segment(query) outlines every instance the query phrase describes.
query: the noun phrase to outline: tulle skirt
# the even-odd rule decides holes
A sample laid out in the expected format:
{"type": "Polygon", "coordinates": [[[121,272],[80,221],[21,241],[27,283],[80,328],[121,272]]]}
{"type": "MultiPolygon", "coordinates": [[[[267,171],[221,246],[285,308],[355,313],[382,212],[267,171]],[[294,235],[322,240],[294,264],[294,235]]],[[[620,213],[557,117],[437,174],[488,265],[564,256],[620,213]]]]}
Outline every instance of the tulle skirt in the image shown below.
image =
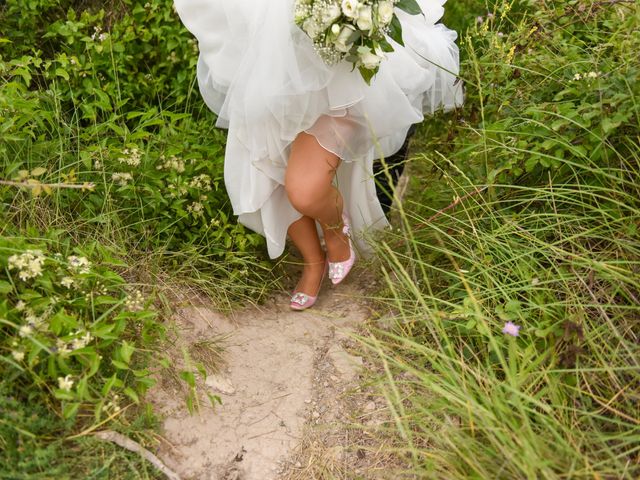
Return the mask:
{"type": "Polygon", "coordinates": [[[396,52],[389,53],[369,86],[346,61],[329,68],[315,52],[311,40],[293,22],[293,0],[175,0],[175,6],[184,24],[198,40],[200,53],[197,70],[199,89],[208,107],[217,114],[217,126],[228,130],[224,172],[225,183],[234,211],[243,225],[265,236],[270,258],[282,255],[289,225],[303,216],[290,203],[284,188],[284,179],[291,143],[301,131],[312,134],[325,149],[334,153],[343,160],[336,174],[336,186],[342,192],[359,248],[367,250],[358,233],[387,226],[387,221],[377,198],[373,170],[373,159],[388,156],[400,150],[410,126],[423,120],[423,116],[440,108],[449,109],[462,103],[462,86],[456,83],[459,66],[456,33],[437,23],[444,11],[444,0],[418,0],[425,15],[413,16],[398,11],[403,28],[405,47],[392,42],[396,52]]]}

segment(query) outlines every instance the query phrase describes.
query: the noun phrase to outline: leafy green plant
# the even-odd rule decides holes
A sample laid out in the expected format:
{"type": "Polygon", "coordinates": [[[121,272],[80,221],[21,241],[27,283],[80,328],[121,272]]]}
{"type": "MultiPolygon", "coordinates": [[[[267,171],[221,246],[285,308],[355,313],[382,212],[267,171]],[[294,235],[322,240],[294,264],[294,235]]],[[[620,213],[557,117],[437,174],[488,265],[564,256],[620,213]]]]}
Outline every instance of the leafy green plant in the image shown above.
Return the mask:
{"type": "Polygon", "coordinates": [[[637,384],[640,377],[639,353],[635,333],[638,329],[638,267],[640,256],[637,227],[640,211],[638,189],[626,191],[625,183],[607,182],[605,187],[577,183],[538,188],[501,185],[510,198],[493,202],[481,198],[460,204],[460,213],[440,215],[436,221],[408,213],[404,219],[408,225],[430,225],[402,236],[390,237],[380,251],[389,290],[387,299],[397,321],[393,332],[378,332],[379,342],[362,339],[390,365],[385,392],[417,468],[427,476],[447,475],[451,478],[577,478],[597,476],[634,479],[638,474],[637,384]]]}
{"type": "MultiPolygon", "coordinates": [[[[0,420],[0,478],[75,478],[79,475],[131,478],[132,471],[146,479],[154,475],[141,460],[87,438],[88,433],[107,426],[150,442],[147,430],[153,427],[152,414],[144,411],[140,402],[151,383],[152,366],[166,370],[170,362],[157,352],[166,332],[157,305],[168,302],[162,290],[183,284],[207,291],[221,309],[228,309],[241,298],[260,299],[275,282],[271,264],[264,258],[262,236],[249,232],[235,221],[222,181],[225,135],[214,127],[215,119],[194,90],[197,45],[179,21],[170,2],[129,0],[102,2],[88,0],[10,0],[0,5],[0,342],[0,409],[16,413],[0,420]]],[[[196,376],[206,376],[206,370],[196,358],[182,372],[171,371],[187,388],[186,401],[194,408],[196,376]]]]}
{"type": "MultiPolygon", "coordinates": [[[[104,247],[96,243],[82,250],[72,247],[70,242],[9,236],[0,238],[0,368],[3,409],[14,412],[3,420],[3,464],[14,465],[16,457],[33,463],[34,472],[44,463],[49,451],[56,452],[58,447],[42,442],[41,435],[46,435],[47,424],[63,432],[72,432],[80,428],[91,429],[116,421],[128,409],[139,404],[141,397],[154,382],[148,367],[164,334],[164,328],[157,320],[157,313],[149,297],[126,283],[117,272],[123,265],[104,247]],[[26,409],[9,407],[15,403],[30,406],[41,418],[40,422],[30,420],[26,409]],[[25,450],[25,444],[38,445],[35,452],[25,450]]],[[[22,473],[26,474],[29,466],[25,464],[22,473]]],[[[61,232],[49,232],[52,237],[61,232]]]]}
{"type": "MultiPolygon", "coordinates": [[[[263,254],[263,239],[235,222],[222,180],[225,135],[213,127],[214,118],[198,98],[197,109],[190,105],[197,52],[190,36],[184,31],[170,5],[154,2],[123,2],[124,10],[117,13],[98,10],[91,4],[81,4],[53,2],[33,2],[26,17],[15,14],[21,5],[9,1],[2,12],[9,34],[0,50],[0,73],[4,91],[0,98],[0,131],[4,132],[0,148],[0,179],[15,186],[24,186],[23,194],[15,196],[15,188],[0,189],[5,204],[22,205],[5,218],[14,223],[36,222],[42,230],[65,227],[74,222],[76,232],[87,237],[115,237],[114,242],[127,243],[133,252],[156,252],[156,257],[175,268],[173,257],[187,255],[198,260],[180,263],[193,268],[184,275],[197,276],[205,269],[233,291],[232,296],[254,295],[264,289],[264,278],[270,276],[271,268],[263,254]],[[27,41],[19,30],[31,18],[31,30],[42,33],[16,51],[14,44],[27,41]],[[50,193],[36,202],[37,208],[24,208],[31,194],[50,193]],[[148,79],[172,86],[159,92],[148,79]]],[[[226,297],[221,288],[215,296],[226,297]]],[[[205,282],[209,288],[217,282],[205,282]]]]}
{"type": "MultiPolygon", "coordinates": [[[[138,370],[134,367],[146,360],[132,361],[138,345],[154,341],[163,330],[155,320],[155,312],[147,307],[148,301],[140,291],[127,291],[122,277],[105,265],[96,265],[79,252],[49,252],[46,245],[32,243],[16,237],[2,239],[0,245],[0,262],[4,273],[0,285],[2,300],[0,315],[2,319],[4,366],[3,378],[9,383],[17,385],[40,385],[42,394],[60,400],[59,410],[66,419],[75,416],[80,407],[92,406],[95,421],[120,409],[118,403],[110,397],[115,396],[138,403],[140,395],[152,384],[147,369],[138,370]]],[[[108,261],[115,262],[104,249],[100,249],[108,261]]]]}

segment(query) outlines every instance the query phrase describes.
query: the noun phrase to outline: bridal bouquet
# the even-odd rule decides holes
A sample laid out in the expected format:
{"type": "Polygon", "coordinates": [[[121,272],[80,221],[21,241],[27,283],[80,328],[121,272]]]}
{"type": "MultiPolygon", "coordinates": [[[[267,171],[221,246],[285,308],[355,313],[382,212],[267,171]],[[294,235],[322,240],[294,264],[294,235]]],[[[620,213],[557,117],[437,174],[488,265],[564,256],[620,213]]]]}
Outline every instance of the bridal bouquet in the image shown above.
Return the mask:
{"type": "Polygon", "coordinates": [[[387,35],[399,44],[404,45],[402,37],[402,26],[394,11],[396,7],[412,15],[421,14],[422,10],[416,0],[295,0],[295,22],[313,41],[316,50],[326,64],[333,65],[343,60],[350,62],[358,69],[365,81],[369,84],[374,75],[378,72],[381,61],[385,58],[385,53],[395,51],[387,39],[387,35]]]}

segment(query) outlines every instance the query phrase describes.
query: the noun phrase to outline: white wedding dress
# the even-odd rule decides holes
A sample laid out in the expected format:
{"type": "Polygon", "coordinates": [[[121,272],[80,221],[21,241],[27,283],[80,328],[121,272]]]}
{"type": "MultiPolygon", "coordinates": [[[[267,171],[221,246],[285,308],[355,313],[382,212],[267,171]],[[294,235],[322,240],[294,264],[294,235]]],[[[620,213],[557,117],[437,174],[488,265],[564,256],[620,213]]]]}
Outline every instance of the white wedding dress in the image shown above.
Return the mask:
{"type": "Polygon", "coordinates": [[[444,0],[418,0],[425,15],[412,16],[400,11],[405,47],[392,42],[396,52],[388,54],[369,87],[347,62],[329,68],[315,52],[311,40],[293,22],[293,0],[175,0],[175,6],[184,24],[198,40],[200,52],[197,75],[200,91],[207,105],[218,115],[217,126],[228,129],[224,173],[226,187],[235,213],[243,225],[265,236],[270,258],[283,254],[288,226],[302,216],[289,202],[284,187],[284,179],[291,142],[303,131],[313,134],[322,146],[343,159],[336,176],[336,183],[344,198],[354,233],[389,225],[377,198],[373,172],[373,159],[389,156],[400,149],[410,126],[423,120],[423,115],[439,108],[451,109],[462,102],[462,88],[456,81],[459,65],[456,33],[436,22],[442,17],[444,0]]]}

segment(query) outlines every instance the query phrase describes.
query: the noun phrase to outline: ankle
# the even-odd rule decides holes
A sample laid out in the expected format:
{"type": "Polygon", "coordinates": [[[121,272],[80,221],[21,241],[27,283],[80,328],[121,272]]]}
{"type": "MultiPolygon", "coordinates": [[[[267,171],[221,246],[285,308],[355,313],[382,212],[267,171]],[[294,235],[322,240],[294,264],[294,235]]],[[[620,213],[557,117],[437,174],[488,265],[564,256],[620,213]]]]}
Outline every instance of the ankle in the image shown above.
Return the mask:
{"type": "Polygon", "coordinates": [[[323,230],[326,235],[335,235],[340,236],[344,235],[344,229],[345,225],[342,218],[338,222],[331,224],[323,224],[323,230]]]}
{"type": "Polygon", "coordinates": [[[330,262],[342,261],[348,258],[350,253],[349,240],[348,236],[344,234],[339,234],[335,234],[330,236],[325,239],[327,248],[327,252],[328,258],[330,262]]]}
{"type": "Polygon", "coordinates": [[[300,264],[305,268],[314,268],[319,266],[321,267],[326,261],[326,252],[323,256],[318,258],[307,261],[304,261],[300,264]]]}

